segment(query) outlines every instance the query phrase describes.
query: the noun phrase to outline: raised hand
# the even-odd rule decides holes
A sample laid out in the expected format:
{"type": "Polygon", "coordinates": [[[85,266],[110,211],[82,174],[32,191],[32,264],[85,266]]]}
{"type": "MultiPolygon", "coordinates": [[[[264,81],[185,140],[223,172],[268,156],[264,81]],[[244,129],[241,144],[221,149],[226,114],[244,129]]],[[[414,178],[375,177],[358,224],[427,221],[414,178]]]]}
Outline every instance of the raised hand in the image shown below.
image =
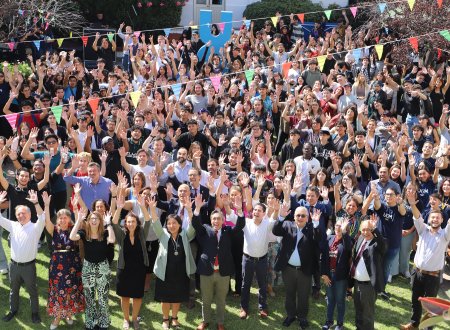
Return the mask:
{"type": "Polygon", "coordinates": [[[107,211],[104,216],[104,225],[107,226],[111,224],[112,215],[110,211],[107,211]]]}
{"type": "Polygon", "coordinates": [[[35,127],[33,128],[32,128],[30,132],[29,139],[36,139],[38,135],[39,131],[39,128],[35,127]]]}
{"type": "Polygon", "coordinates": [[[320,219],[322,213],[319,209],[315,208],[311,215],[310,214],[311,218],[311,219],[313,223],[318,223],[320,219]]]}
{"type": "Polygon", "coordinates": [[[198,211],[200,211],[203,206],[204,204],[205,206],[206,201],[204,200],[203,199],[201,194],[199,192],[195,197],[194,199],[197,212],[198,211]]]}
{"type": "Polygon", "coordinates": [[[2,191],[1,193],[0,191],[0,204],[1,204],[7,201],[7,193],[6,191],[2,191]]]}
{"type": "Polygon", "coordinates": [[[279,213],[281,217],[287,217],[289,214],[291,210],[290,211],[290,207],[289,203],[283,202],[280,207],[279,209],[279,213]]]}
{"type": "Polygon", "coordinates": [[[51,197],[53,196],[49,195],[48,194],[45,190],[42,194],[42,198],[45,206],[49,206],[51,201],[51,197]]]}
{"type": "Polygon", "coordinates": [[[81,191],[82,187],[80,183],[76,183],[73,188],[74,193],[75,195],[79,195],[81,191]]]}
{"type": "Polygon", "coordinates": [[[37,192],[33,190],[29,190],[28,197],[26,199],[32,203],[34,204],[38,203],[38,199],[37,192]]]}
{"type": "Polygon", "coordinates": [[[118,189],[117,185],[114,183],[112,183],[109,188],[110,191],[112,196],[115,197],[117,197],[118,189]]]}
{"type": "Polygon", "coordinates": [[[370,226],[371,224],[372,229],[375,229],[377,227],[378,219],[377,215],[376,214],[372,214],[370,217],[369,221],[368,219],[370,226]]]}
{"type": "Polygon", "coordinates": [[[242,172],[240,179],[241,183],[244,187],[249,185],[250,181],[250,177],[249,176],[246,172],[242,172]]]}
{"type": "Polygon", "coordinates": [[[100,157],[101,162],[104,163],[106,162],[108,156],[108,152],[105,150],[104,149],[100,157]]]}
{"type": "Polygon", "coordinates": [[[323,186],[323,187],[320,188],[320,194],[323,199],[326,200],[328,199],[328,195],[329,191],[328,187],[323,186]]]}
{"type": "Polygon", "coordinates": [[[215,191],[215,185],[214,183],[215,179],[211,176],[210,175],[207,181],[207,184],[206,185],[209,190],[210,193],[214,193],[215,191]]]}

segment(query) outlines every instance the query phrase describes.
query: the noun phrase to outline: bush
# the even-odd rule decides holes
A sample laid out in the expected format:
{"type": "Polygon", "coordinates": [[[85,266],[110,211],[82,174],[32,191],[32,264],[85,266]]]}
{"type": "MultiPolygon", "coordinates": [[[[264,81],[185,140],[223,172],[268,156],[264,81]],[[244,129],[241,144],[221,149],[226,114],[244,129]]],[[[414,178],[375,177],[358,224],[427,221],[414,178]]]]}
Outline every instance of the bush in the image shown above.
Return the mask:
{"type": "Polygon", "coordinates": [[[115,0],[103,1],[79,0],[80,6],[90,22],[95,18],[96,13],[100,11],[104,14],[105,20],[111,28],[117,29],[121,22],[125,23],[132,26],[134,30],[138,30],[160,29],[173,27],[179,24],[181,17],[181,10],[186,0],[115,0]]]}
{"type": "MultiPolygon", "coordinates": [[[[30,66],[27,62],[19,62],[18,65],[18,70],[22,75],[26,80],[33,72],[30,66]]],[[[16,64],[10,63],[9,62],[8,67],[9,71],[12,72],[14,71],[14,65],[16,64]]],[[[4,68],[2,64],[0,67],[0,72],[3,72],[4,68]]]]}
{"type": "MultiPolygon", "coordinates": [[[[246,8],[243,14],[243,16],[249,19],[272,16],[275,16],[276,12],[280,12],[284,16],[289,16],[290,13],[296,14],[310,12],[323,11],[324,9],[321,5],[312,3],[310,0],[305,0],[301,1],[297,0],[262,0],[262,1],[250,4],[246,8]]],[[[312,22],[317,20],[321,20],[324,15],[323,13],[318,13],[316,14],[311,14],[305,15],[305,21],[312,22]]],[[[255,20],[255,31],[261,29],[266,19],[255,20]]],[[[329,21],[335,21],[342,14],[338,11],[333,11],[329,21]]],[[[331,5],[326,9],[331,9],[338,8],[338,5],[331,5]]],[[[349,16],[350,17],[352,13],[348,12],[349,16]]]]}

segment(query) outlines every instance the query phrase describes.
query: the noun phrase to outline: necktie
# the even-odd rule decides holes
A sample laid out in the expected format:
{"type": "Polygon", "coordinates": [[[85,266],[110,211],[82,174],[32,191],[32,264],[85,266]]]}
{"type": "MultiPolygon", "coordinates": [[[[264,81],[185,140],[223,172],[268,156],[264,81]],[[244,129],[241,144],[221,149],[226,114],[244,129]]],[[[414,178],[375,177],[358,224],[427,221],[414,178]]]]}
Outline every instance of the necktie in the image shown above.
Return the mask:
{"type": "Polygon", "coordinates": [[[354,261],[351,266],[350,275],[352,277],[354,277],[356,268],[358,263],[360,260],[367,244],[367,241],[364,241],[361,246],[357,255],[354,261]]]}
{"type": "Polygon", "coordinates": [[[180,215],[181,219],[185,218],[184,217],[185,210],[184,206],[181,206],[180,215]]]}
{"type": "MultiPolygon", "coordinates": [[[[217,254],[215,258],[214,265],[214,271],[217,272],[219,271],[219,267],[218,252],[218,248],[217,250],[217,254]]],[[[217,241],[217,246],[219,249],[219,238],[218,231],[215,231],[215,233],[217,241]]]]}

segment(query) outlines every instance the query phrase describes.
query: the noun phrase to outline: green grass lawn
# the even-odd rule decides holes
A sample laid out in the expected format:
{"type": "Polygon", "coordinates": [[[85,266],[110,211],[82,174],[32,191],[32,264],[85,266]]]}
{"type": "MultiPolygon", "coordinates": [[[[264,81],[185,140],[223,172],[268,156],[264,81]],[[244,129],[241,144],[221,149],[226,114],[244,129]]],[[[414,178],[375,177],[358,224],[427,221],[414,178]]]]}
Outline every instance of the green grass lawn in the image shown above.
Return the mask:
{"type": "MultiPolygon", "coordinates": [[[[229,296],[227,302],[227,311],[225,325],[227,329],[282,329],[281,323],[285,316],[284,307],[284,287],[276,287],[276,297],[270,298],[268,302],[270,311],[269,318],[265,320],[260,320],[256,313],[257,309],[257,289],[252,289],[250,317],[244,321],[239,319],[239,298],[229,296]]],[[[48,267],[49,255],[45,246],[39,251],[37,264],[40,313],[43,322],[39,325],[32,324],[28,295],[23,287],[21,291],[20,309],[18,316],[8,323],[0,321],[0,329],[4,330],[13,329],[48,329],[52,320],[46,314],[48,267]]],[[[392,294],[391,302],[387,302],[377,299],[375,329],[398,329],[400,324],[408,322],[410,315],[410,296],[409,281],[398,277],[386,290],[392,294]]],[[[153,302],[153,291],[145,295],[141,315],[145,318],[141,324],[141,329],[161,329],[161,311],[159,303],[153,302]]],[[[319,301],[311,301],[310,306],[309,320],[311,325],[309,329],[320,329],[325,320],[326,310],[326,302],[324,298],[319,301]]],[[[179,316],[181,324],[184,329],[195,329],[201,319],[201,310],[200,299],[197,299],[196,309],[190,310],[182,306],[179,316]]],[[[122,329],[122,315],[119,297],[115,294],[114,273],[111,280],[110,303],[110,310],[112,318],[111,329],[122,329]]],[[[6,314],[9,309],[9,278],[3,274],[0,281],[0,294],[1,306],[0,315],[6,314]]],[[[345,327],[349,329],[354,329],[354,315],[353,302],[348,302],[347,309],[345,327]]],[[[84,329],[83,315],[77,315],[74,326],[67,326],[63,321],[58,329],[84,329]]],[[[9,260],[9,249],[4,238],[3,245],[9,260]]],[[[293,325],[288,329],[298,329],[297,325],[293,325]]],[[[442,326],[435,329],[447,329],[442,326]]]]}

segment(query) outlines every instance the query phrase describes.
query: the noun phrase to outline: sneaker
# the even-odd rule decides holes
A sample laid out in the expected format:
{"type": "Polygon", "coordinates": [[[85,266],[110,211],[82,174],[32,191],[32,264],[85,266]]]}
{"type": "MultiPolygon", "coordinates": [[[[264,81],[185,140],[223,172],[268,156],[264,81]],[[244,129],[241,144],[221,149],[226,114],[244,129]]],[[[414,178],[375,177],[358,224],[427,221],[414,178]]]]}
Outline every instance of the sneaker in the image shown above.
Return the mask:
{"type": "Polygon", "coordinates": [[[247,311],[246,311],[243,309],[241,309],[239,315],[240,318],[243,319],[247,319],[248,315],[247,311]]]}
{"type": "Polygon", "coordinates": [[[411,274],[409,270],[407,270],[404,274],[405,278],[407,278],[407,279],[411,278],[411,274]]]}
{"type": "Polygon", "coordinates": [[[332,325],[333,327],[334,322],[332,321],[326,321],[326,323],[322,326],[322,330],[327,330],[331,329],[332,325]]]}
{"type": "Polygon", "coordinates": [[[389,275],[387,281],[389,283],[393,282],[392,281],[392,275],[389,275]]]}
{"type": "Polygon", "coordinates": [[[388,301],[390,300],[391,296],[390,294],[384,291],[379,294],[383,300],[388,301]]]}
{"type": "Polygon", "coordinates": [[[344,330],[344,326],[342,324],[338,324],[335,328],[335,330],[344,330]]]}

